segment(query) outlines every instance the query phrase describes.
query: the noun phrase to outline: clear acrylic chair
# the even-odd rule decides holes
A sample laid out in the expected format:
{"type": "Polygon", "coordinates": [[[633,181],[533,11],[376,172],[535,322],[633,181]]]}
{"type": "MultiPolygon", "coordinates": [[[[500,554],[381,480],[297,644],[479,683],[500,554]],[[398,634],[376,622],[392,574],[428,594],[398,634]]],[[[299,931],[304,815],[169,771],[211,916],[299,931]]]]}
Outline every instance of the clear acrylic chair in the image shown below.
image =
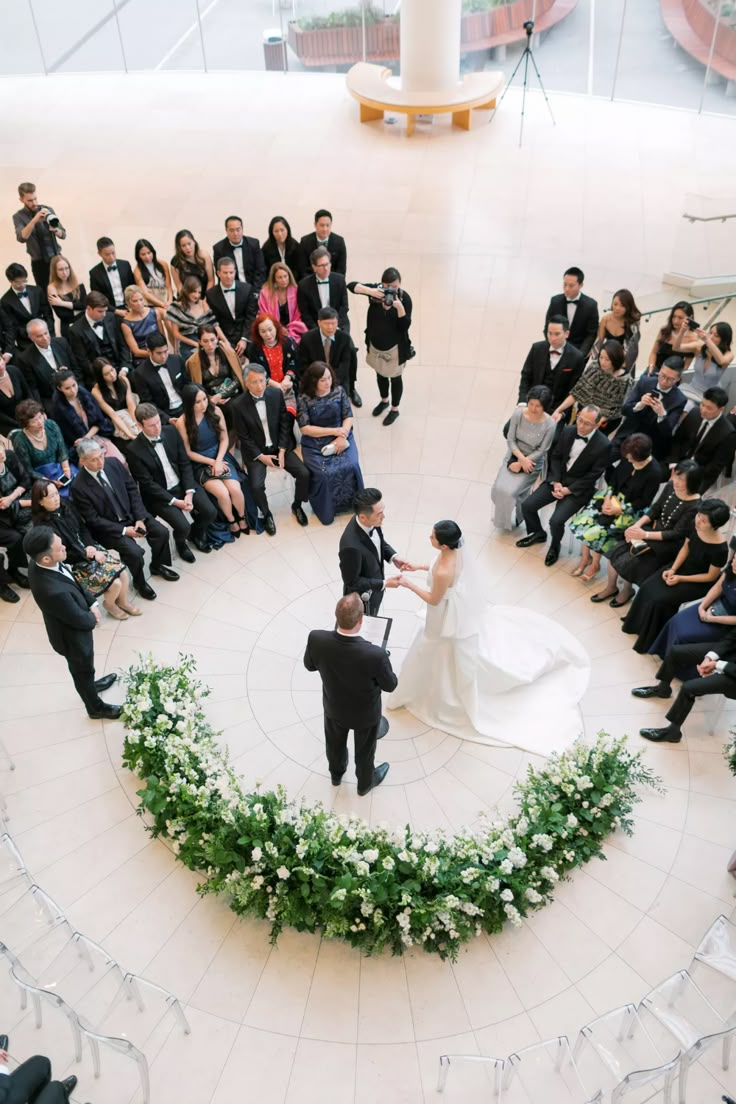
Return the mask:
{"type": "Polygon", "coordinates": [[[736,1025],[724,1019],[696,984],[686,969],[673,975],[653,989],[643,999],[639,1007],[640,1014],[645,1013],[670,1036],[674,1039],[681,1049],[679,1081],[679,1104],[686,1104],[686,1091],[689,1068],[706,1050],[719,1044],[722,1046],[722,1068],[728,1071],[731,1046],[736,1029],[736,1025]]]}
{"type": "Polygon", "coordinates": [[[676,1043],[664,1054],[659,1050],[646,1030],[633,1004],[627,1004],[595,1019],[581,1029],[573,1049],[573,1056],[583,1079],[590,1083],[603,1084],[612,1104],[618,1104],[627,1093],[657,1083],[663,1088],[663,1104],[671,1104],[673,1084],[681,1053],[676,1043]],[[592,1068],[587,1079],[586,1050],[604,1069],[604,1080],[599,1079],[592,1068]]]}
{"type": "Polygon", "coordinates": [[[724,1018],[731,1022],[736,1015],[736,924],[730,921],[722,914],[714,922],[702,938],[696,951],[690,971],[693,978],[708,999],[724,1018]]]}
{"type": "Polygon", "coordinates": [[[498,1097],[500,1093],[504,1064],[503,1060],[486,1056],[468,1055],[442,1055],[439,1060],[437,1091],[440,1093],[444,1091],[451,1066],[464,1063],[475,1064],[486,1067],[486,1071],[492,1081],[494,1096],[498,1097]]]}
{"type": "Polygon", "coordinates": [[[29,887],[33,880],[18,849],[9,833],[5,832],[0,835],[0,914],[2,910],[3,899],[7,890],[15,888],[20,885],[24,887],[29,887]]]}
{"type": "Polygon", "coordinates": [[[536,1104],[540,1101],[550,1104],[602,1104],[602,1094],[599,1088],[592,1094],[586,1090],[578,1071],[566,1036],[559,1036],[511,1054],[505,1061],[500,1098],[501,1104],[536,1104]]]}

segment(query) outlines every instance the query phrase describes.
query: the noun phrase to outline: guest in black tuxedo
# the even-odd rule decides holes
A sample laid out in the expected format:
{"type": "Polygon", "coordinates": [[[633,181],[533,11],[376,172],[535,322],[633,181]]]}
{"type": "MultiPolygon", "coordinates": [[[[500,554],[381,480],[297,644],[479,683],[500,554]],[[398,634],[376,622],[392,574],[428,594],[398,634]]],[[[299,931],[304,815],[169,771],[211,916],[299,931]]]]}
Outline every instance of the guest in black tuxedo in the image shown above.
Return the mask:
{"type": "Polygon", "coordinates": [[[33,397],[20,367],[9,363],[5,357],[0,356],[0,434],[7,436],[13,430],[20,427],[16,417],[16,408],[26,400],[33,397]]]}
{"type": "Polygon", "coordinates": [[[47,300],[45,290],[28,284],[28,272],[22,264],[14,263],[6,267],[5,274],[11,286],[0,299],[0,329],[3,352],[13,355],[23,352],[31,343],[27,330],[27,323],[33,319],[43,319],[53,332],[53,316],[47,300]]]}
{"type": "Polygon", "coordinates": [[[547,480],[521,504],[528,535],[516,542],[517,547],[526,547],[547,541],[547,534],[542,527],[538,512],[545,506],[557,502],[549,523],[551,539],[545,562],[548,567],[557,562],[566,523],[591,497],[597,481],[605,470],[610,455],[610,443],[599,428],[601,417],[599,408],[587,405],[578,412],[576,426],[565,427],[550,451],[550,459],[547,480]]]}
{"type": "Polygon", "coordinates": [[[64,338],[52,337],[45,321],[39,318],[27,323],[26,330],[31,343],[17,359],[18,365],[22,370],[32,396],[42,402],[49,414],[50,404],[54,396],[54,373],[66,368],[74,372],[78,382],[82,382],[81,375],[68,343],[64,338]]]}
{"type": "Polygon", "coordinates": [[[659,461],[665,461],[671,452],[673,435],[678,425],[688,399],[679,387],[684,364],[682,357],[674,356],[666,360],[657,374],[645,374],[637,380],[622,407],[623,419],[617,430],[612,443],[612,464],[620,457],[622,442],[633,433],[643,433],[651,438],[653,445],[653,455],[659,461]]]}
{"type": "Polygon", "coordinates": [[[136,369],[136,384],[140,400],[156,406],[164,424],[183,413],[182,390],[187,381],[182,359],[178,355],[169,354],[167,340],[157,332],[150,335],[147,340],[150,358],[136,369]]]}
{"type": "Polygon", "coordinates": [[[266,278],[267,270],[263,255],[258,240],[253,237],[245,236],[243,230],[243,220],[238,216],[229,216],[225,221],[226,237],[213,245],[213,259],[216,267],[220,257],[228,256],[235,261],[238,280],[251,285],[256,298],[266,278]]]}
{"type": "Polygon", "coordinates": [[[349,334],[345,333],[338,328],[338,313],[330,306],[321,309],[318,314],[317,327],[304,334],[298,348],[298,373],[300,377],[308,366],[315,361],[323,361],[331,367],[338,383],[344,388],[354,406],[362,407],[362,400],[356,389],[357,369],[357,349],[349,334]]]}
{"type": "Polygon", "coordinates": [[[316,212],[314,220],[314,232],[303,236],[300,243],[302,251],[304,257],[309,257],[317,248],[322,247],[326,248],[330,254],[332,271],[346,277],[347,267],[347,256],[345,239],[332,231],[332,215],[327,209],[321,209],[316,212]]]}
{"type": "Polygon", "coordinates": [[[106,704],[98,695],[113,684],[117,677],[114,673],[95,681],[93,631],[100,622],[100,614],[97,604],[90,594],[76,582],[70,570],[64,564],[66,549],[59,536],[48,526],[34,526],[24,537],[23,548],[30,561],[28,575],[33,596],[42,613],[50,644],[54,650],[65,658],[77,692],[82,700],[89,716],[95,719],[116,719],[120,714],[122,707],[106,704]]]}
{"type": "Polygon", "coordinates": [[[223,256],[217,262],[216,266],[219,283],[207,291],[206,299],[223,333],[240,359],[244,355],[250,329],[257,313],[257,300],[251,284],[237,279],[235,261],[229,256],[223,256]]]}
{"type": "Polygon", "coordinates": [[[58,241],[66,239],[66,231],[52,207],[38,202],[35,183],[23,182],[17,187],[22,206],[13,216],[13,223],[17,242],[25,244],[30,259],[34,279],[37,286],[45,289],[49,283],[50,261],[62,251],[58,241]]]}
{"type": "Polygon", "coordinates": [[[385,515],[385,508],[380,490],[376,488],[366,488],[355,496],[353,506],[355,515],[344,529],[339,546],[339,563],[345,594],[370,595],[366,600],[369,614],[375,616],[379,612],[385,588],[396,588],[399,584],[399,575],[384,580],[384,564],[391,563],[400,571],[412,571],[416,569],[412,564],[400,557],[384,538],[382,526],[385,515]]]}
{"type": "MultiPolygon", "coordinates": [[[[59,1104],[66,1104],[77,1084],[77,1077],[72,1075],[61,1081],[51,1079],[51,1064],[47,1056],[35,1055],[21,1063],[12,1071],[7,1068],[7,1052],[0,1049],[0,1104],[59,1104]]],[[[4,1045],[8,1045],[6,1035],[4,1045]]]]}
{"type": "Polygon", "coordinates": [[[160,518],[172,528],[178,553],[185,562],[192,563],[196,560],[187,543],[189,539],[201,552],[208,553],[213,549],[207,538],[208,527],[215,521],[217,512],[204,489],[195,481],[192,468],[182,438],[173,425],[163,426],[156,407],[147,403],[139,403],[136,409],[136,419],[143,429],[128,450],[128,461],[131,473],[138,483],[144,504],[151,514],[160,518]]]}
{"type": "Polygon", "coordinates": [[[285,263],[294,275],[297,281],[307,274],[309,269],[307,258],[299,243],[293,236],[290,225],[283,216],[276,216],[269,221],[268,235],[262,246],[262,251],[267,273],[274,263],[285,263]]]}
{"type": "Polygon", "coordinates": [[[81,469],[72,484],[71,493],[73,502],[93,537],[105,547],[117,551],[130,571],[135,585],[141,597],[150,600],[156,599],[156,593],[146,581],[143,570],[144,554],[138,542],[145,538],[151,550],[151,573],[169,581],[178,581],[179,575],[172,570],[168,530],[152,516],[145,507],[136,483],[120,462],[113,459],[107,460],[100,444],[92,437],[79,442],[78,451],[81,469]]]}
{"type": "Polygon", "coordinates": [[[375,751],[381,723],[381,691],[390,692],[397,686],[398,681],[385,650],[361,638],[359,634],[363,623],[363,605],[357,594],[348,594],[338,601],[335,612],[338,627],[334,630],[314,630],[309,633],[304,659],[304,667],[310,671],[318,671],[322,680],[324,717],[325,743],[332,784],[336,786],[340,784],[348,763],[347,739],[350,729],[354,730],[355,748],[355,770],[359,797],[382,783],[388,772],[389,764],[384,762],[375,768],[375,751]]]}
{"type": "Polygon", "coordinates": [[[736,449],[736,431],[731,421],[725,416],[729,405],[728,392],[719,387],[711,387],[705,391],[698,407],[691,410],[677,429],[673,438],[669,462],[676,463],[684,459],[693,459],[701,469],[701,481],[700,490],[703,494],[716,480],[723,471],[730,470],[736,449]]]}
{"type": "Polygon", "coordinates": [[[96,291],[92,291],[88,294],[85,312],[71,327],[69,333],[71,349],[77,365],[86,385],[90,387],[94,385],[93,361],[99,357],[106,357],[121,373],[130,371],[132,364],[131,354],[123,337],[120,323],[114,312],[109,311],[109,302],[104,295],[96,291]]]}
{"type": "Polygon", "coordinates": [[[31,478],[17,454],[11,450],[6,452],[4,444],[0,441],[0,550],[4,550],[7,557],[7,569],[0,557],[0,600],[13,604],[19,601],[19,596],[11,586],[11,581],[24,590],[29,587],[28,579],[22,572],[27,566],[22,547],[23,537],[30,524],[29,510],[31,478]]]}
{"type": "Polygon", "coordinates": [[[308,329],[316,329],[319,311],[322,307],[331,306],[337,311],[340,329],[349,334],[350,330],[349,317],[349,309],[346,280],[342,275],[331,272],[331,262],[329,252],[323,247],[318,247],[309,257],[313,274],[303,277],[299,282],[297,292],[297,301],[302,320],[308,329]]]}
{"type": "Polygon", "coordinates": [[[545,318],[545,330],[552,316],[562,316],[568,319],[570,326],[570,342],[587,358],[598,335],[599,315],[597,302],[582,292],[584,272],[579,267],[571,267],[566,270],[563,277],[563,293],[553,296],[550,301],[545,318]]]}
{"type": "Polygon", "coordinates": [[[293,420],[287,411],[281,388],[269,387],[266,372],[260,365],[250,365],[245,376],[245,392],[231,402],[233,428],[238,439],[255,503],[263,518],[265,531],[270,535],[275,535],[276,525],[267,500],[265,485],[268,468],[281,467],[295,478],[295,490],[292,511],[300,525],[305,526],[309,522],[303,507],[309,496],[309,472],[296,453],[293,431],[293,420]]]}
{"type": "Polygon", "coordinates": [[[517,403],[526,403],[531,387],[545,386],[552,392],[554,409],[562,404],[583,373],[585,358],[569,339],[569,323],[565,315],[554,315],[548,320],[546,330],[547,340],[533,343],[522,368],[517,403]]]}
{"type": "Polygon", "coordinates": [[[113,304],[116,311],[124,312],[125,308],[124,291],[128,287],[136,284],[132,268],[128,261],[117,259],[114,243],[109,237],[102,237],[97,240],[96,247],[101,261],[89,271],[90,290],[98,292],[105,296],[109,303],[113,304]]]}

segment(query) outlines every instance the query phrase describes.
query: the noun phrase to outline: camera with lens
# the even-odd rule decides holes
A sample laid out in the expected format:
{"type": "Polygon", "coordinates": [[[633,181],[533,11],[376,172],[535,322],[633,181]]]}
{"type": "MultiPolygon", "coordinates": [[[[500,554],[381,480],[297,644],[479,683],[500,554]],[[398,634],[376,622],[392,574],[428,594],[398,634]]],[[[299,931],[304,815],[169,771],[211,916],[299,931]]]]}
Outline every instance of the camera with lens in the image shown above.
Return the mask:
{"type": "Polygon", "coordinates": [[[391,286],[386,287],[382,286],[383,294],[383,302],[386,307],[392,307],[399,293],[399,289],[395,287],[391,286]]]}
{"type": "Polygon", "coordinates": [[[531,37],[534,27],[534,20],[528,20],[523,23],[523,28],[527,36],[531,37]]]}
{"type": "Polygon", "coordinates": [[[54,229],[58,228],[60,225],[60,221],[59,217],[55,214],[50,214],[46,216],[46,221],[49,228],[54,229]]]}

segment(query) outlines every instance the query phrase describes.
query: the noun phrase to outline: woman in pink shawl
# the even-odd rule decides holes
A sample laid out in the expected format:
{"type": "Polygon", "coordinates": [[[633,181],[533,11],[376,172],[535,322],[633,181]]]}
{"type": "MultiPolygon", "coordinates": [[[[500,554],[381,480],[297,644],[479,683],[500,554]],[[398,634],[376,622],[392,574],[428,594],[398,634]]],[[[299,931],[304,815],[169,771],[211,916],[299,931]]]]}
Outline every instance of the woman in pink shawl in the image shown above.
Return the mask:
{"type": "Polygon", "coordinates": [[[272,265],[267,279],[260,293],[258,301],[258,311],[279,319],[283,328],[297,344],[307,329],[301,317],[297,302],[297,285],[291,269],[284,262],[277,262],[272,265]]]}

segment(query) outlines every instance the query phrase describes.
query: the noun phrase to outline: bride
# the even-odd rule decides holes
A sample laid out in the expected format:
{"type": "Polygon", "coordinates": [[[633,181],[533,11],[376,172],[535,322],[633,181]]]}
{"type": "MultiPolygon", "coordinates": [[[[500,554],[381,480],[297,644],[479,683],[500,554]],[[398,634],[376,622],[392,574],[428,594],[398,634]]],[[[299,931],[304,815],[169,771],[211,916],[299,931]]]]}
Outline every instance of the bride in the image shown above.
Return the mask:
{"type": "Polygon", "coordinates": [[[389,709],[404,707],[427,724],[465,739],[483,743],[512,745],[543,756],[564,749],[582,733],[582,723],[577,705],[587,686],[590,666],[587,654],[571,633],[555,622],[528,609],[511,606],[492,606],[485,598],[472,563],[463,555],[461,530],[455,522],[446,520],[435,523],[429,539],[438,554],[431,566],[416,567],[417,571],[428,571],[428,590],[402,574],[398,584],[411,590],[426,603],[426,617],[405,657],[397,688],[386,700],[389,709]]]}

